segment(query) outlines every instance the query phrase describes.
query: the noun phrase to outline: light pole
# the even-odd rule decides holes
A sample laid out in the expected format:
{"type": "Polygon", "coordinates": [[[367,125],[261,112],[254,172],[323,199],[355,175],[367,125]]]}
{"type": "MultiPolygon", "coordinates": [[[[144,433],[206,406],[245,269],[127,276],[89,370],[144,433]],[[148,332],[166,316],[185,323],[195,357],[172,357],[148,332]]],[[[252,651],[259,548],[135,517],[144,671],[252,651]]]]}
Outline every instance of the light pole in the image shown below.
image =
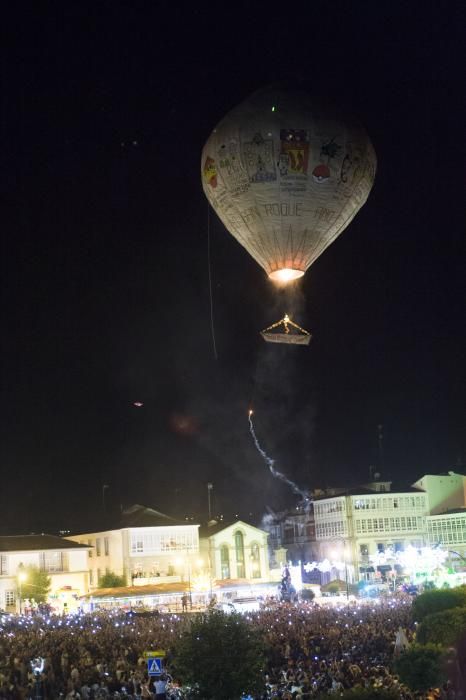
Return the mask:
{"type": "Polygon", "coordinates": [[[27,580],[27,575],[24,570],[24,566],[21,562],[18,566],[17,576],[18,578],[19,602],[19,614],[22,615],[22,584],[27,580]]]}
{"type": "Polygon", "coordinates": [[[192,601],[191,580],[191,564],[189,556],[189,550],[187,550],[187,555],[188,575],[188,584],[189,598],[190,610],[192,610],[192,601]]]}

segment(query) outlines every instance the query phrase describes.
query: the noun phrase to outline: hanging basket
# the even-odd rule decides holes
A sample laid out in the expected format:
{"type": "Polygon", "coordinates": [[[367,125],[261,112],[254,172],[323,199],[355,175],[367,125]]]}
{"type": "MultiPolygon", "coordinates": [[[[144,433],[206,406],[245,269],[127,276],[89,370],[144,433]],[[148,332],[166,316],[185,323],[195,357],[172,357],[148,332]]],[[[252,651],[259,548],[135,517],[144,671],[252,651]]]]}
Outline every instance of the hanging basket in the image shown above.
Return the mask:
{"type": "Polygon", "coordinates": [[[288,344],[305,345],[309,345],[312,336],[309,332],[302,328],[292,321],[286,313],[283,319],[263,330],[261,334],[266,342],[288,344]]]}

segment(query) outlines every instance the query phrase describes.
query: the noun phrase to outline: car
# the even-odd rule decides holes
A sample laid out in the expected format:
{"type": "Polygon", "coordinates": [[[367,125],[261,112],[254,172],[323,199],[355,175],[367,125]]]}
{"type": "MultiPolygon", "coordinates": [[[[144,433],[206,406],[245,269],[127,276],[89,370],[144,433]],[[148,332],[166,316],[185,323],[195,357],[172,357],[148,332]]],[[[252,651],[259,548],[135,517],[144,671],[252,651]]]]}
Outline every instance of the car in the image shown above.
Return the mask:
{"type": "Polygon", "coordinates": [[[236,611],[233,604],[229,602],[219,602],[214,605],[214,610],[215,610],[228,614],[229,614],[236,611]]]}
{"type": "Polygon", "coordinates": [[[231,601],[224,601],[215,604],[214,609],[228,614],[234,612],[242,613],[259,611],[260,607],[260,601],[254,597],[240,597],[232,599],[231,601]]]}

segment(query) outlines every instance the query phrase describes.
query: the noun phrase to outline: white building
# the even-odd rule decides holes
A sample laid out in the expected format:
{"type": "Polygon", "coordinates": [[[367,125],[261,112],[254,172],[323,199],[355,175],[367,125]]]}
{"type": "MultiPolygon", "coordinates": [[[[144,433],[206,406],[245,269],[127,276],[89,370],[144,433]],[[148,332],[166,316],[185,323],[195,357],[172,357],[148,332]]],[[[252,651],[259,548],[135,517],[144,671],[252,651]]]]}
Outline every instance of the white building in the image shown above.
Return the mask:
{"type": "Polygon", "coordinates": [[[49,601],[60,613],[65,608],[71,609],[76,606],[80,596],[88,592],[89,586],[89,578],[87,562],[89,547],[61,537],[49,535],[26,535],[24,536],[0,536],[0,608],[8,612],[19,611],[21,586],[20,573],[26,568],[32,566],[47,573],[51,582],[49,601]]]}
{"type": "Polygon", "coordinates": [[[316,530],[316,539],[319,543],[321,558],[345,563],[350,581],[372,578],[377,569],[371,564],[371,557],[384,551],[389,547],[397,551],[404,550],[409,544],[419,549],[424,544],[426,532],[426,517],[429,513],[428,494],[417,491],[389,492],[390,482],[376,482],[365,487],[333,497],[322,498],[314,502],[314,511],[316,530]]]}
{"type": "Polygon", "coordinates": [[[430,514],[434,515],[446,512],[446,511],[464,507],[466,504],[466,476],[450,471],[448,473],[436,475],[426,475],[414,483],[413,487],[427,492],[429,496],[430,514]]]}
{"type": "Polygon", "coordinates": [[[430,546],[434,547],[439,545],[449,552],[449,561],[453,568],[464,568],[466,561],[466,508],[456,510],[437,515],[432,515],[427,518],[427,541],[430,546]]]}
{"type": "Polygon", "coordinates": [[[139,505],[135,505],[123,512],[119,529],[72,535],[75,541],[90,547],[89,564],[90,591],[98,588],[102,576],[109,572],[123,576],[127,586],[141,586],[183,583],[202,585],[224,579],[247,579],[256,582],[269,581],[269,566],[267,548],[267,533],[241,521],[229,524],[215,522],[199,531],[199,525],[177,521],[155,510],[139,505]]]}
{"type": "Polygon", "coordinates": [[[427,545],[458,545],[461,554],[466,532],[462,527],[466,517],[464,513],[444,513],[449,508],[464,508],[466,504],[466,477],[450,471],[446,474],[426,475],[414,483],[411,490],[391,492],[391,482],[375,481],[357,489],[317,499],[314,504],[316,539],[320,544],[320,556],[324,560],[344,562],[350,580],[370,579],[392,566],[373,564],[377,554],[383,554],[388,547],[396,552],[403,551],[410,545],[417,549],[427,545]]]}
{"type": "Polygon", "coordinates": [[[236,580],[235,581],[247,580],[253,583],[263,583],[269,581],[269,570],[268,549],[267,545],[268,533],[239,520],[229,524],[213,522],[201,530],[200,546],[201,550],[201,556],[209,560],[211,569],[211,574],[214,581],[236,580]]]}
{"type": "Polygon", "coordinates": [[[89,576],[91,589],[99,587],[99,581],[103,575],[110,572],[124,577],[127,585],[143,585],[181,581],[199,560],[199,525],[179,522],[153,509],[139,505],[135,505],[123,512],[119,528],[110,530],[87,533],[72,536],[75,541],[89,546],[89,576]]]}

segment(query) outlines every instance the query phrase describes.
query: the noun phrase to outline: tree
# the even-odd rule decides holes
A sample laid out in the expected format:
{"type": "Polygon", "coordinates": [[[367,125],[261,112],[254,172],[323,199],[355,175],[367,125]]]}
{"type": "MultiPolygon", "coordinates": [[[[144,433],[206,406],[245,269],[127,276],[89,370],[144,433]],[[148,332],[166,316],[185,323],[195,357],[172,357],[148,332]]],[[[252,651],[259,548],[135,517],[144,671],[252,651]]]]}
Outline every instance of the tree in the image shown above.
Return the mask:
{"type": "Polygon", "coordinates": [[[310,602],[314,600],[315,596],[314,590],[310,589],[302,589],[301,593],[300,594],[301,600],[310,602]]]}
{"type": "Polygon", "coordinates": [[[426,616],[454,608],[466,606],[466,585],[451,589],[431,590],[427,591],[420,595],[414,600],[413,607],[413,616],[416,621],[421,622],[426,616]]]}
{"type": "Polygon", "coordinates": [[[242,692],[254,693],[263,690],[264,647],[260,631],[252,626],[239,613],[225,614],[218,610],[198,616],[192,620],[188,630],[174,646],[172,669],[181,682],[198,686],[200,695],[205,700],[230,700],[241,697],[242,692]]]}
{"type": "Polygon", "coordinates": [[[23,599],[33,599],[38,603],[46,603],[51,586],[51,580],[47,573],[32,565],[22,567],[22,573],[24,573],[24,579],[21,583],[21,595],[23,599]]]}
{"type": "Polygon", "coordinates": [[[122,587],[126,586],[126,577],[117,575],[113,572],[107,572],[99,578],[98,583],[99,588],[113,588],[122,587]]]}
{"type": "Polygon", "coordinates": [[[417,631],[417,640],[422,644],[429,643],[440,644],[445,647],[456,646],[466,632],[466,607],[459,607],[429,615],[424,618],[417,631]]]}
{"type": "Polygon", "coordinates": [[[402,653],[396,660],[394,665],[396,673],[399,675],[401,681],[413,691],[425,691],[432,687],[437,687],[443,683],[446,679],[446,674],[444,668],[444,652],[441,648],[432,644],[423,646],[421,645],[414,645],[408,650],[402,653]]]}

